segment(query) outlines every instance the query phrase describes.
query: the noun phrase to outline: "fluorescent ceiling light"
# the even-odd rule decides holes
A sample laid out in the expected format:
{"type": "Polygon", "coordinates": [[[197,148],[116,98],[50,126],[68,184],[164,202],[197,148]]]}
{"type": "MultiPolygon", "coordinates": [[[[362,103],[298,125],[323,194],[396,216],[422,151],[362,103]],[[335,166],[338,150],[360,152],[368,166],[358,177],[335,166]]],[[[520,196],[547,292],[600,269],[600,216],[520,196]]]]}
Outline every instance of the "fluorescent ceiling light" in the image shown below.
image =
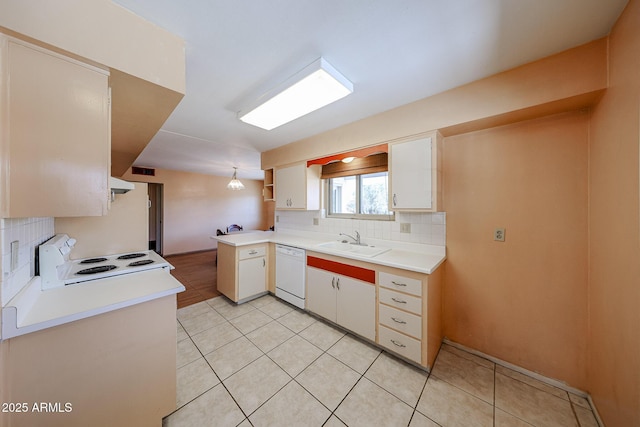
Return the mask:
{"type": "Polygon", "coordinates": [[[268,130],[273,129],[336,101],[352,93],[353,89],[352,83],[343,76],[323,58],[320,58],[266,94],[255,104],[249,108],[243,110],[238,113],[239,119],[249,124],[268,130]]]}

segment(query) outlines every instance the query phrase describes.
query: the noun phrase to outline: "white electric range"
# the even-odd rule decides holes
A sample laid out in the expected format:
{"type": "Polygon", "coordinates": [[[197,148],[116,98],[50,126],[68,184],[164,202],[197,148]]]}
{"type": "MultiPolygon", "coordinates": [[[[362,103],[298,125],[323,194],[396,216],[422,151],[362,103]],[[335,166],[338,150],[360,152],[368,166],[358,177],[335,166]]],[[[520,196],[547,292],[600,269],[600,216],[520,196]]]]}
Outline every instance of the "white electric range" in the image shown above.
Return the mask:
{"type": "Polygon", "coordinates": [[[133,274],[153,269],[163,268],[169,270],[175,268],[154,251],[144,251],[103,256],[74,260],[70,259],[70,254],[77,241],[65,234],[58,234],[39,246],[38,256],[39,260],[39,273],[43,290],[126,274],[133,274]]]}

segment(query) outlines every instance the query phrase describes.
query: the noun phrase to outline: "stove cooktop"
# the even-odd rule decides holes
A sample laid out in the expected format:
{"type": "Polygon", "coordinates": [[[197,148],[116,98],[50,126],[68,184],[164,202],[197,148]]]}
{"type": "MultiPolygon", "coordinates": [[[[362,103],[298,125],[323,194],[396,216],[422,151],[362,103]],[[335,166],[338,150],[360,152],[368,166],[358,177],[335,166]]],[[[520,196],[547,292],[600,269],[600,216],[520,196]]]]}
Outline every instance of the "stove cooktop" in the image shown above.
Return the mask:
{"type": "Polygon", "coordinates": [[[101,257],[95,257],[84,259],[69,261],[59,267],[58,271],[60,280],[66,285],[91,280],[138,272],[158,268],[174,268],[170,264],[154,251],[147,251],[132,253],[120,254],[101,257]]]}

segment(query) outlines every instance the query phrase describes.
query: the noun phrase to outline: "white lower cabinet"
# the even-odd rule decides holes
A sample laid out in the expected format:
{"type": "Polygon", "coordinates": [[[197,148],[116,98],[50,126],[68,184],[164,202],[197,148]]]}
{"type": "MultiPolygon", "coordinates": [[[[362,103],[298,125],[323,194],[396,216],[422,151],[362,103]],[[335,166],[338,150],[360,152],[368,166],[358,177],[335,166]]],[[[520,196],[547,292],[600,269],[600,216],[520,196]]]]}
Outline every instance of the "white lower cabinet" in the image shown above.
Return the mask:
{"type": "Polygon", "coordinates": [[[244,248],[238,250],[238,301],[266,292],[266,245],[260,245],[256,247],[244,248]]]}
{"type": "Polygon", "coordinates": [[[428,370],[432,369],[442,341],[441,305],[442,269],[438,268],[430,274],[426,274],[397,268],[333,257],[311,255],[307,252],[306,309],[372,341],[397,355],[422,366],[428,370]]]}
{"type": "Polygon", "coordinates": [[[267,292],[267,275],[268,267],[267,244],[260,244],[243,247],[236,247],[219,242],[217,253],[218,260],[217,281],[217,290],[235,302],[244,302],[267,292]]]}
{"type": "Polygon", "coordinates": [[[361,336],[371,340],[375,340],[376,320],[376,296],[375,285],[314,267],[307,267],[307,309],[319,315],[348,329],[361,336]]]}
{"type": "Polygon", "coordinates": [[[266,259],[264,255],[256,258],[241,260],[238,263],[238,300],[242,300],[249,297],[265,292],[266,286],[266,276],[265,272],[266,268],[266,259]]]}
{"type": "Polygon", "coordinates": [[[378,272],[378,344],[399,355],[420,364],[428,369],[432,368],[442,340],[441,311],[441,271],[437,270],[429,275],[392,269],[378,272]]]}

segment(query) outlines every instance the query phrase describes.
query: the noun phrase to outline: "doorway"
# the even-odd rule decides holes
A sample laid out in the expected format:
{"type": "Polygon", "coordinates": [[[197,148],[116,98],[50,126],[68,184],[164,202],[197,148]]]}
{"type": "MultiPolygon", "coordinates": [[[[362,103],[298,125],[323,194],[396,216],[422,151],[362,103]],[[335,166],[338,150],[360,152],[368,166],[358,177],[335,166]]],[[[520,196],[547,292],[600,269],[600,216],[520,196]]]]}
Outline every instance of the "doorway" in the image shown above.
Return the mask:
{"type": "Polygon", "coordinates": [[[163,238],[163,184],[153,183],[148,183],[149,211],[149,250],[153,250],[162,256],[163,238]]]}

